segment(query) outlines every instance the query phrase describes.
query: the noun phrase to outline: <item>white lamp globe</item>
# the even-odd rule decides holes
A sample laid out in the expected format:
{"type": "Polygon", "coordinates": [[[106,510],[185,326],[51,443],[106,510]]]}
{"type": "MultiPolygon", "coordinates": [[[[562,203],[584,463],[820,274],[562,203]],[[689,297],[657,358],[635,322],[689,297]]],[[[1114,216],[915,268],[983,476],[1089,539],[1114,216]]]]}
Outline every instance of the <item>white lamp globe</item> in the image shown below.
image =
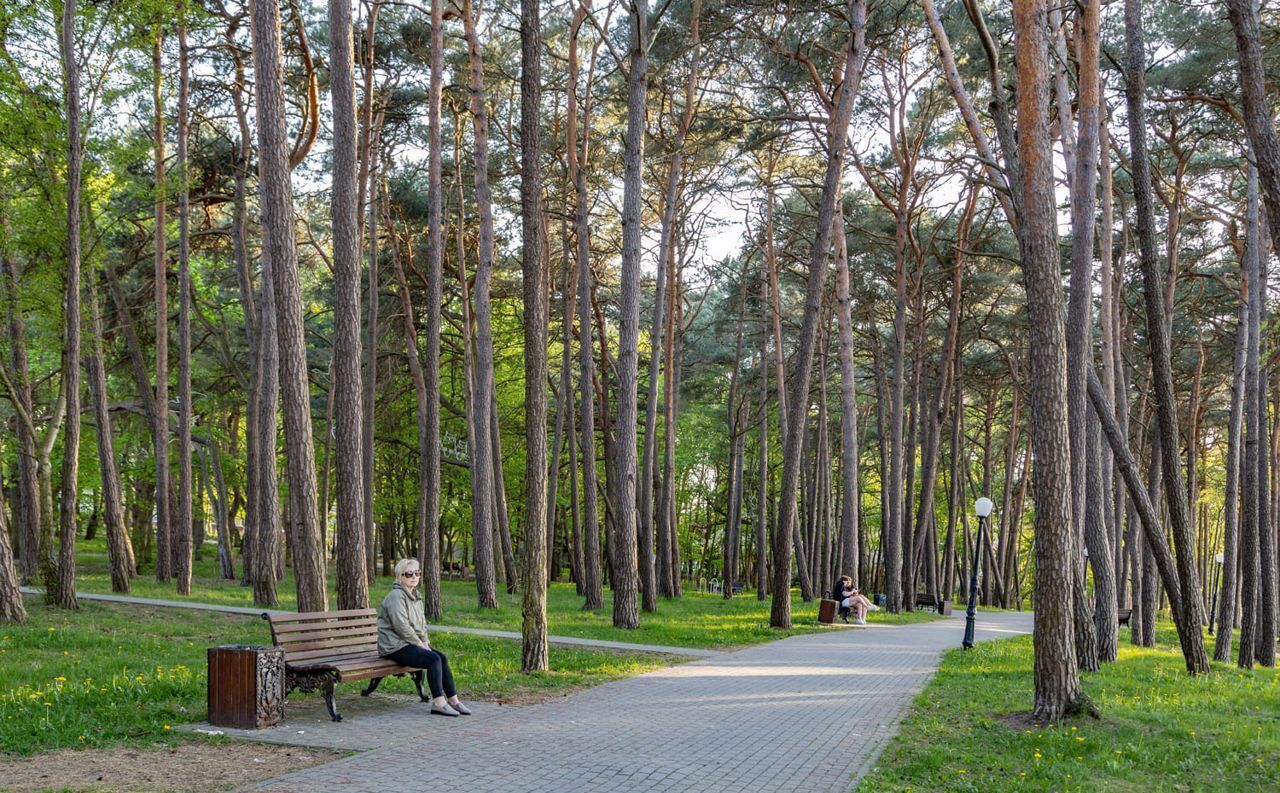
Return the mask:
{"type": "Polygon", "coordinates": [[[994,506],[992,500],[986,497],[982,497],[977,499],[974,505],[975,512],[978,517],[985,518],[991,514],[994,506]]]}

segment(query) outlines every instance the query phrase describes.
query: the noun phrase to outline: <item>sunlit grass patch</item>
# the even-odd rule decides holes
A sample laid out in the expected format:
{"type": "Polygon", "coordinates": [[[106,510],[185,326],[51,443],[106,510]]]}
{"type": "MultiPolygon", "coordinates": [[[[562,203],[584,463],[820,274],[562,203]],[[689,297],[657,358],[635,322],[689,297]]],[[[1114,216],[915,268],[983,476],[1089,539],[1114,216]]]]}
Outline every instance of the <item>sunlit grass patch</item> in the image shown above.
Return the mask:
{"type": "Polygon", "coordinates": [[[1083,678],[1084,689],[1103,712],[1100,721],[1083,716],[1052,725],[1026,721],[1032,702],[1032,636],[982,643],[971,651],[949,650],[938,673],[916,702],[902,729],[858,789],[862,791],[965,790],[1280,790],[1280,673],[1273,669],[1239,670],[1232,665],[1215,663],[1209,676],[1188,677],[1172,631],[1161,630],[1157,648],[1132,647],[1123,637],[1118,660],[1083,678]]]}
{"type": "MultiPolygon", "coordinates": [[[[254,617],[83,601],[79,612],[58,611],[28,597],[29,621],[0,628],[0,753],[24,755],[60,748],[178,741],[175,726],[203,720],[206,712],[207,647],[223,644],[270,644],[270,633],[266,623],[254,617]]],[[[550,648],[551,671],[532,675],[520,674],[520,644],[515,641],[439,632],[433,635],[432,643],[448,654],[460,690],[474,699],[519,700],[538,699],[659,668],[684,660],[670,656],[558,647],[550,648]]],[[[381,689],[413,691],[408,679],[391,678],[381,689]]],[[[355,695],[361,684],[340,685],[340,696],[355,695]]]]}

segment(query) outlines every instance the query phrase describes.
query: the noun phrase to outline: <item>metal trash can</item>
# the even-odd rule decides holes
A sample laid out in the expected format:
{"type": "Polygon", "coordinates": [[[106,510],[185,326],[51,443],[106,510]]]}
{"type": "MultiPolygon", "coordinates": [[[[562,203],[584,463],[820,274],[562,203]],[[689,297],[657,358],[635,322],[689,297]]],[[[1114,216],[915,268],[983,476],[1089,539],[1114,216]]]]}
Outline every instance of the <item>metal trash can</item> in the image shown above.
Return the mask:
{"type": "Polygon", "coordinates": [[[819,606],[818,621],[824,624],[832,624],[835,620],[839,604],[835,600],[827,599],[822,599],[819,606]]]}
{"type": "Polygon", "coordinates": [[[207,688],[208,720],[211,725],[244,729],[259,729],[275,726],[283,722],[285,691],[285,667],[283,650],[276,647],[241,645],[225,645],[208,648],[208,684],[207,688]]]}

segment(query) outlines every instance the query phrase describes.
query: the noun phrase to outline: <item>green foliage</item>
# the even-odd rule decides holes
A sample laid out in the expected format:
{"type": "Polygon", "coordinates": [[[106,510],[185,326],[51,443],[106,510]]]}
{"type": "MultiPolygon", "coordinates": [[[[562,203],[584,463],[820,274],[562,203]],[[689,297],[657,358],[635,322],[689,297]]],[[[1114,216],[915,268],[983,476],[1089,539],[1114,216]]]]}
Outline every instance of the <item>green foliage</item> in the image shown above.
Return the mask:
{"type": "Polygon", "coordinates": [[[1188,677],[1172,628],[1161,626],[1156,648],[1141,648],[1122,643],[1117,661],[1082,679],[1084,689],[1102,711],[1102,719],[1073,718],[1056,725],[1025,722],[1032,698],[1032,636],[979,644],[973,651],[949,650],[937,675],[918,698],[902,729],[857,790],[861,791],[947,790],[952,791],[1027,790],[1063,791],[1134,790],[1259,790],[1280,788],[1280,734],[1275,721],[1280,709],[1280,673],[1273,669],[1239,670],[1231,665],[1215,663],[1210,675],[1188,677]]]}

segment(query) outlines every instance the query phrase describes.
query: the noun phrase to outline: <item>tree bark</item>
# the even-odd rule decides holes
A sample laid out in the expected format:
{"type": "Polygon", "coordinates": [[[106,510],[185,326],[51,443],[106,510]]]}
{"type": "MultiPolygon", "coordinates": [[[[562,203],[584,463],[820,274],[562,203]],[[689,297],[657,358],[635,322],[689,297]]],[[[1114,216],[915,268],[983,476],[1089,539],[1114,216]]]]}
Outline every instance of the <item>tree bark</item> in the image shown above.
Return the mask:
{"type": "MultiPolygon", "coordinates": [[[[365,488],[362,396],[360,293],[361,270],[360,241],[361,208],[357,202],[357,135],[351,5],[349,0],[332,0],[328,3],[329,67],[333,116],[331,213],[333,233],[334,311],[333,366],[334,437],[336,462],[337,531],[336,540],[338,608],[343,610],[367,608],[369,600],[366,552],[365,488]]],[[[375,378],[376,362],[370,360],[368,378],[375,378]]]]}
{"type": "Polygon", "coordinates": [[[155,390],[152,434],[154,450],[155,480],[156,558],[155,572],[158,582],[168,582],[172,577],[172,531],[170,515],[170,479],[168,441],[168,325],[166,215],[166,187],[164,121],[164,110],[161,98],[163,27],[157,26],[152,55],[153,83],[155,202],[154,256],[155,348],[155,390]]]}
{"type": "Polygon", "coordinates": [[[101,314],[96,283],[90,279],[89,299],[92,327],[92,339],[86,363],[95,422],[97,426],[97,448],[104,509],[109,567],[113,592],[128,594],[132,577],[136,572],[132,548],[124,524],[119,470],[116,462],[115,439],[108,404],[107,382],[103,358],[103,334],[101,314]]]}
{"type": "Polygon", "coordinates": [[[442,300],[442,266],[444,243],[442,216],[442,160],[441,111],[444,67],[443,20],[444,0],[431,0],[431,74],[429,87],[428,118],[428,225],[423,367],[426,401],[423,416],[426,427],[419,441],[426,458],[420,475],[424,500],[422,526],[418,541],[418,555],[423,575],[423,602],[427,617],[436,618],[442,614],[439,548],[440,433],[439,410],[440,384],[440,308],[442,300]]]}
{"type": "MultiPolygon", "coordinates": [[[[324,557],[316,514],[316,485],[305,340],[292,208],[278,8],[268,3],[255,3],[252,8],[259,149],[259,174],[263,236],[264,288],[270,287],[275,300],[275,326],[279,352],[280,388],[283,400],[290,509],[292,556],[297,586],[297,607],[300,612],[327,610],[324,557]]],[[[264,498],[260,503],[270,509],[277,501],[264,498]]],[[[269,565],[274,558],[258,560],[269,565]]],[[[262,337],[273,336],[264,330],[262,337]]]]}
{"type": "Polygon", "coordinates": [[[636,498],[637,481],[636,450],[641,234],[641,200],[649,37],[647,0],[631,0],[629,10],[629,65],[627,75],[627,121],[624,141],[622,227],[622,258],[620,280],[620,330],[617,372],[618,380],[616,454],[617,483],[614,491],[616,531],[614,539],[612,581],[614,593],[613,623],[616,628],[638,628],[639,618],[636,607],[637,533],[636,498]]]}
{"type": "Polygon", "coordinates": [[[601,609],[603,599],[600,562],[598,488],[595,439],[594,390],[595,379],[591,296],[593,291],[590,258],[589,202],[584,169],[590,130],[589,103],[584,103],[581,122],[583,129],[581,142],[576,131],[578,81],[576,36],[589,8],[589,0],[582,0],[575,13],[571,36],[568,91],[569,134],[566,145],[569,174],[574,190],[574,228],[578,294],[580,415],[579,444],[583,469],[582,510],[583,560],[581,570],[584,610],[601,609]]]}
{"type": "Polygon", "coordinates": [[[1233,629],[1237,613],[1238,566],[1240,538],[1240,490],[1242,455],[1243,409],[1247,347],[1250,324],[1250,305],[1246,271],[1242,275],[1242,290],[1231,379],[1231,397],[1227,431],[1228,445],[1225,474],[1223,552],[1221,588],[1218,594],[1217,621],[1214,660],[1226,662],[1230,660],[1233,629]]]}
{"type": "Polygon", "coordinates": [[[473,391],[476,402],[472,417],[475,440],[471,460],[473,541],[477,594],[480,607],[497,608],[496,583],[492,542],[494,522],[494,480],[490,420],[489,395],[493,389],[493,351],[490,292],[493,264],[493,222],[488,180],[488,113],[484,98],[483,67],[472,2],[466,0],[462,10],[469,55],[470,103],[474,136],[474,179],[479,225],[478,245],[479,249],[474,294],[477,333],[473,391]]]}
{"type": "Polygon", "coordinates": [[[75,575],[76,566],[75,545],[78,530],[80,418],[81,314],[80,304],[81,258],[80,222],[81,202],[81,178],[83,151],[80,122],[79,69],[74,37],[76,0],[64,0],[58,26],[68,138],[66,215],[65,220],[67,261],[65,279],[63,352],[62,357],[62,391],[66,398],[66,425],[64,434],[59,517],[59,552],[56,586],[46,593],[53,596],[58,608],[78,609],[75,575]]]}
{"type": "Polygon", "coordinates": [[[1071,580],[1073,541],[1069,484],[1071,480],[1066,383],[1066,348],[1053,191],[1052,159],[1048,119],[1048,71],[1047,4],[1042,0],[1029,0],[1014,7],[1014,27],[1018,91],[1017,131],[1023,163],[1019,193],[1022,197],[1019,238],[1030,328],[1030,354],[1032,370],[1031,407],[1038,419],[1033,425],[1036,578],[1035,597],[1037,616],[1034,634],[1034,717],[1053,723],[1088,706],[1081,688],[1072,638],[1071,580]]]}
{"type": "MultiPolygon", "coordinates": [[[[1125,0],[1125,32],[1127,63],[1126,92],[1134,190],[1152,372],[1152,382],[1158,417],[1162,473],[1181,585],[1182,606],[1189,622],[1199,623],[1202,612],[1198,595],[1200,587],[1194,561],[1194,547],[1178,455],[1178,420],[1172,381],[1170,342],[1164,293],[1157,270],[1151,184],[1146,145],[1145,109],[1145,57],[1140,0],[1125,0]]],[[[1208,660],[1203,647],[1203,638],[1197,630],[1191,638],[1191,673],[1208,672],[1208,660]]]]}
{"type": "Polygon", "coordinates": [[[844,160],[846,133],[866,54],[864,39],[866,20],[866,0],[849,0],[847,6],[850,34],[845,56],[845,68],[837,102],[832,111],[827,133],[828,158],[817,216],[817,235],[811,252],[805,302],[789,405],[788,425],[792,430],[785,435],[778,527],[773,539],[774,573],[770,625],[780,628],[791,628],[790,580],[791,574],[791,540],[796,518],[796,491],[799,477],[801,436],[803,432],[803,419],[808,406],[807,396],[827,265],[828,252],[844,160]]]}
{"type": "Polygon", "coordinates": [[[541,81],[539,0],[521,0],[520,27],[522,52],[521,89],[521,172],[522,262],[524,309],[525,396],[525,554],[523,570],[522,672],[544,671],[548,668],[546,599],[547,595],[547,524],[546,393],[549,308],[547,265],[543,258],[539,120],[541,81]]]}
{"type": "MultiPolygon", "coordinates": [[[[38,442],[33,427],[24,421],[19,421],[17,435],[17,492],[18,502],[14,511],[17,525],[15,535],[19,541],[18,567],[21,583],[28,583],[38,576],[41,515],[38,442]]],[[[14,382],[9,395],[15,406],[15,411],[32,416],[33,406],[26,342],[26,328],[19,300],[22,278],[18,262],[9,258],[7,254],[0,254],[0,263],[5,269],[7,293],[8,335],[14,382]]],[[[10,233],[8,218],[6,214],[1,220],[6,236],[10,233]]]]}
{"type": "Polygon", "coordinates": [[[184,2],[179,9],[179,92],[177,134],[177,164],[180,178],[178,198],[179,232],[179,317],[178,340],[179,369],[178,388],[178,498],[174,513],[176,522],[174,574],[179,594],[191,594],[193,539],[192,400],[191,377],[191,341],[190,200],[188,151],[190,75],[184,2]]]}
{"type": "Polygon", "coordinates": [[[0,487],[0,623],[20,623],[26,621],[27,615],[22,595],[19,589],[19,580],[11,545],[9,539],[9,529],[6,506],[3,502],[3,489],[0,487]]]}

